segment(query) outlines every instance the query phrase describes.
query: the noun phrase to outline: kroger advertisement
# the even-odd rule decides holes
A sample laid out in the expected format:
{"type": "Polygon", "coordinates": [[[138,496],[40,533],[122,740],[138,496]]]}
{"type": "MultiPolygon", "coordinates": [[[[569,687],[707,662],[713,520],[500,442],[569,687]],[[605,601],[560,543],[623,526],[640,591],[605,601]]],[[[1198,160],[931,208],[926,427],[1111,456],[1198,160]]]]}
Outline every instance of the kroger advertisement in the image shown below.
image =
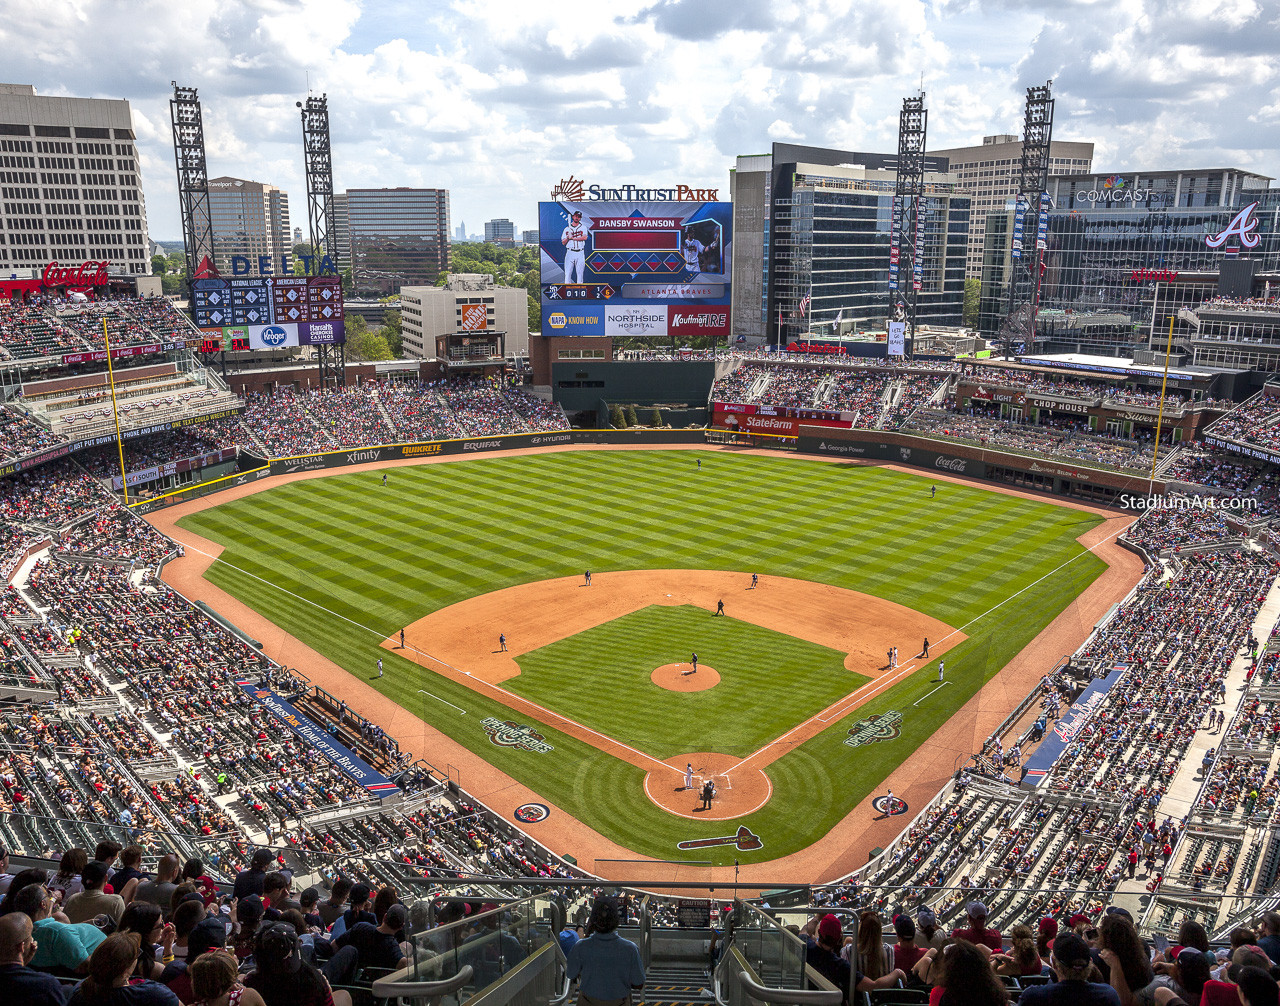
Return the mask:
{"type": "Polygon", "coordinates": [[[225,347],[230,348],[234,340],[246,340],[250,349],[270,349],[311,345],[325,345],[345,342],[344,316],[341,283],[339,276],[268,276],[197,279],[194,284],[194,315],[197,326],[210,338],[221,338],[225,347]]]}
{"type": "Polygon", "coordinates": [[[732,247],[732,203],[720,202],[559,201],[539,203],[539,231],[541,246],[542,335],[686,338],[701,336],[728,337],[732,247]]]}

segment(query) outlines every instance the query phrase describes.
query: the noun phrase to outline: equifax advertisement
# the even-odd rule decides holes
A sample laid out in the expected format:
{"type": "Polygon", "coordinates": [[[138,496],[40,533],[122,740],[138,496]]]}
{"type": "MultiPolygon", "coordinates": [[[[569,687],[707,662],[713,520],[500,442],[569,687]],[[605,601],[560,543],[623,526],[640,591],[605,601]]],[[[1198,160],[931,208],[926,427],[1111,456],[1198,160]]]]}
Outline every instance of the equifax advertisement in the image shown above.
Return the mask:
{"type": "Polygon", "coordinates": [[[732,204],[717,202],[545,202],[539,204],[542,335],[682,338],[729,336],[730,277],[732,256],[732,204]]]}

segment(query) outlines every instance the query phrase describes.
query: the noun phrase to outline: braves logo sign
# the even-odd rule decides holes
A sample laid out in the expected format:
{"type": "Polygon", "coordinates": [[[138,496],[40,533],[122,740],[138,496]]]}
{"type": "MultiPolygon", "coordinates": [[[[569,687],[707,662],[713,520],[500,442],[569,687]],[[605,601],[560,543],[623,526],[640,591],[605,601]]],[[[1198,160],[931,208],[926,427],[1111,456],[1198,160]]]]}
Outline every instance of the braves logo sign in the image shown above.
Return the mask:
{"type": "Polygon", "coordinates": [[[678,849],[684,851],[722,846],[733,846],[741,851],[757,850],[763,847],[763,841],[745,826],[740,826],[734,835],[721,837],[684,841],[677,844],[678,849]]]}
{"type": "Polygon", "coordinates": [[[1260,242],[1260,237],[1255,233],[1259,222],[1253,214],[1259,202],[1255,201],[1241,210],[1221,232],[1205,237],[1205,246],[1216,249],[1223,246],[1233,234],[1238,235],[1242,245],[1247,248],[1255,248],[1260,242]]]}

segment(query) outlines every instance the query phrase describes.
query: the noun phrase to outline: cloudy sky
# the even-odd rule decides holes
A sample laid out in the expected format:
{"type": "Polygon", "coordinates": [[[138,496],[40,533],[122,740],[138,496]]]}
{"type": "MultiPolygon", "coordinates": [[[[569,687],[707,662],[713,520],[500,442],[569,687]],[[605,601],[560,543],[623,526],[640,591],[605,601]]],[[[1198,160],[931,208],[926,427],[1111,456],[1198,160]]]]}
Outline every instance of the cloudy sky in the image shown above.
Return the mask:
{"type": "Polygon", "coordinates": [[[306,224],[299,116],[294,103],[311,90],[329,95],[337,188],[406,185],[451,189],[453,223],[477,234],[488,218],[509,217],[522,229],[536,226],[536,203],[564,175],[605,183],[679,183],[725,189],[735,154],[767,151],[772,139],[868,150],[894,150],[900,100],[923,84],[928,96],[930,148],[969,144],[992,132],[1019,132],[1024,87],[1054,79],[1056,138],[1094,141],[1097,169],[1238,166],[1280,175],[1280,20],[1259,0],[767,0],[365,0],[226,0],[193,4],[145,0],[0,0],[0,76],[47,94],[127,98],[134,109],[152,237],[180,237],[169,115],[170,80],[198,87],[203,103],[210,172],[273,182],[289,191],[294,222],[306,224]]]}

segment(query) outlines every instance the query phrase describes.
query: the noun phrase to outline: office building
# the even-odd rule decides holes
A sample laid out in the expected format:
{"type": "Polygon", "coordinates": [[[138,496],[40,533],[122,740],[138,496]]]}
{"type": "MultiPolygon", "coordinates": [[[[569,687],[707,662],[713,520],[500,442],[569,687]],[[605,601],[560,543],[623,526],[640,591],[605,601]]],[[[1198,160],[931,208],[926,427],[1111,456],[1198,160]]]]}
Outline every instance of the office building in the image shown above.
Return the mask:
{"type": "MultiPolygon", "coordinates": [[[[972,199],[965,278],[980,278],[981,274],[986,218],[989,213],[1001,210],[1019,194],[1022,142],[1016,135],[984,136],[981,145],[928,151],[930,155],[947,159],[950,171],[972,199]]],[[[1049,175],[1081,175],[1092,171],[1094,143],[1070,141],[1052,141],[1050,145],[1049,175]]]]}
{"type": "Polygon", "coordinates": [[[524,356],[529,352],[528,295],[523,288],[497,286],[490,274],[455,274],[444,287],[424,286],[400,288],[403,347],[406,355],[425,359],[448,358],[458,365],[511,355],[524,356]],[[446,339],[448,350],[443,357],[440,351],[440,340],[446,339]]]}
{"type": "Polygon", "coordinates": [[[516,230],[514,223],[507,219],[503,218],[491,220],[485,223],[485,241],[509,248],[514,247],[516,230]]]}
{"type": "Polygon", "coordinates": [[[267,256],[273,264],[273,271],[279,271],[281,257],[291,255],[293,245],[287,193],[271,184],[225,176],[208,180],[209,203],[214,242],[215,263],[220,272],[229,276],[233,274],[232,256],[246,258],[252,272],[257,273],[259,256],[267,256]]]}
{"type": "MultiPolygon", "coordinates": [[[[1232,332],[1195,315],[1202,305],[1221,296],[1245,300],[1266,289],[1266,277],[1280,270],[1280,189],[1271,188],[1271,178],[1235,168],[1086,174],[1049,179],[1051,201],[1034,339],[1025,351],[1080,352],[1121,356],[1137,347],[1165,346],[1172,317],[1175,344],[1204,365],[1257,366],[1259,361],[1239,352],[1225,353],[1221,345],[1232,332]]],[[[1009,312],[1008,287],[1013,210],[990,214],[986,223],[980,326],[984,334],[995,335],[1009,312]]],[[[1248,343],[1240,329],[1234,337],[1248,343]]]]}
{"type": "Polygon", "coordinates": [[[450,264],[449,190],[398,187],[375,189],[348,189],[346,193],[348,227],[353,278],[356,294],[371,296],[383,296],[399,292],[403,286],[432,286],[441,272],[448,272],[450,264]]]}
{"type": "Polygon", "coordinates": [[[348,202],[346,193],[333,193],[331,216],[329,220],[330,233],[329,237],[332,251],[338,258],[337,264],[340,272],[346,272],[351,266],[351,257],[348,202]]]}
{"type": "Polygon", "coordinates": [[[0,84],[0,249],[0,274],[37,277],[50,262],[72,267],[88,261],[107,262],[111,274],[149,275],[149,235],[129,101],[37,95],[33,85],[0,84]]]}
{"type": "MultiPolygon", "coordinates": [[[[784,346],[800,338],[839,335],[883,326],[889,314],[890,221],[896,178],[896,155],[845,151],[775,143],[770,154],[739,157],[729,179],[734,209],[734,256],[732,277],[733,339],[784,346]]],[[[947,160],[931,156],[926,159],[925,198],[921,216],[924,268],[917,304],[916,324],[959,326],[962,319],[965,257],[970,201],[947,172],[947,160]]]]}
{"type": "Polygon", "coordinates": [[[526,246],[535,246],[539,244],[539,232],[536,228],[531,230],[523,230],[521,233],[522,244],[526,246]]]}

